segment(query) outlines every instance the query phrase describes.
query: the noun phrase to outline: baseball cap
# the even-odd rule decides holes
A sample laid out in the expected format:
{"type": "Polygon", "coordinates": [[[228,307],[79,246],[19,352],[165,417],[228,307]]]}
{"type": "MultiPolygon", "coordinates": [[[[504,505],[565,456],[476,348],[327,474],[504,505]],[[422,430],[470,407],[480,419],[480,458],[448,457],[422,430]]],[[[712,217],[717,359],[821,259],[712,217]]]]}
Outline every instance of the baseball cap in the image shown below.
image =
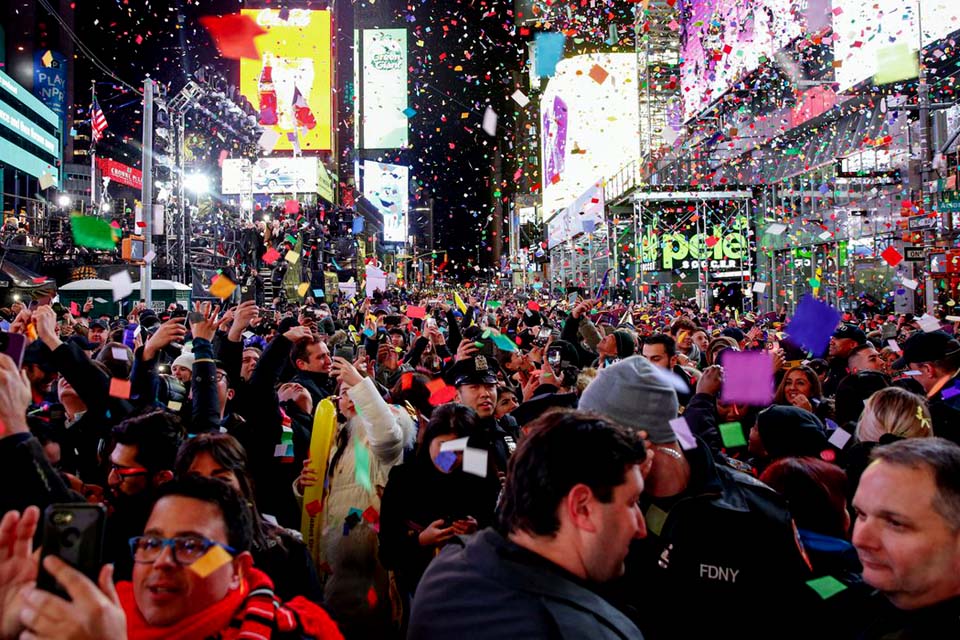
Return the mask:
{"type": "Polygon", "coordinates": [[[891,365],[896,369],[906,368],[910,363],[920,363],[940,360],[949,355],[954,355],[960,352],[960,342],[943,331],[916,333],[907,340],[903,346],[902,355],[891,365]]]}
{"type": "Polygon", "coordinates": [[[867,338],[865,334],[860,328],[855,325],[842,323],[833,333],[832,337],[839,339],[850,339],[856,341],[858,345],[866,344],[867,338]]]}

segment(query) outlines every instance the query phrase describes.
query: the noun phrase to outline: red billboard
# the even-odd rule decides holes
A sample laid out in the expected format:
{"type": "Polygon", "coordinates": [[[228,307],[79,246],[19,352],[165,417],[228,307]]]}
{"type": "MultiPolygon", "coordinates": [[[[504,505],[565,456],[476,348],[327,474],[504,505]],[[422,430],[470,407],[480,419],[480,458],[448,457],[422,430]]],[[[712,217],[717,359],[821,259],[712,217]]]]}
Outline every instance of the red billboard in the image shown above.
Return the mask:
{"type": "Polygon", "coordinates": [[[139,170],[108,158],[97,158],[97,165],[103,177],[106,177],[113,181],[138,189],[142,189],[142,172],[139,170]]]}

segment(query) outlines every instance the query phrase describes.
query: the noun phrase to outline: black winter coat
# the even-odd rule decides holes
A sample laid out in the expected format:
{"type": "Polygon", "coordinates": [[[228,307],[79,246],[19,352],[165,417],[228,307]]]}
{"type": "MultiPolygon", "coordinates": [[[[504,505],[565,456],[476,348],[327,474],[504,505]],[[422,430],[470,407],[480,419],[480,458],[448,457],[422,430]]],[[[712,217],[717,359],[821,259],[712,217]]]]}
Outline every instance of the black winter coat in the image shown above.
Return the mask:
{"type": "Polygon", "coordinates": [[[404,594],[412,594],[424,571],[437,552],[437,547],[424,547],[419,544],[419,534],[437,519],[452,521],[470,516],[477,520],[480,529],[492,525],[500,486],[498,478],[490,474],[485,478],[465,473],[459,467],[447,475],[436,468],[425,449],[423,454],[409,463],[394,466],[390,471],[381,502],[379,548],[381,562],[384,567],[395,572],[398,584],[404,594]]]}
{"type": "Polygon", "coordinates": [[[635,540],[626,561],[626,575],[609,590],[612,599],[623,607],[648,638],[769,638],[771,628],[781,630],[796,610],[793,604],[797,593],[807,589],[805,581],[813,577],[785,502],[772,489],[748,475],[716,464],[702,440],[699,447],[684,452],[692,470],[687,490],[669,504],[652,505],[646,497],[641,498],[648,528],[647,538],[635,540]]]}
{"type": "Polygon", "coordinates": [[[595,592],[585,583],[543,558],[512,543],[491,527],[465,540],[448,544],[424,574],[413,603],[408,638],[420,640],[447,640],[465,638],[473,640],[516,638],[545,640],[574,639],[606,640],[643,639],[641,633],[629,619],[595,592]]]}

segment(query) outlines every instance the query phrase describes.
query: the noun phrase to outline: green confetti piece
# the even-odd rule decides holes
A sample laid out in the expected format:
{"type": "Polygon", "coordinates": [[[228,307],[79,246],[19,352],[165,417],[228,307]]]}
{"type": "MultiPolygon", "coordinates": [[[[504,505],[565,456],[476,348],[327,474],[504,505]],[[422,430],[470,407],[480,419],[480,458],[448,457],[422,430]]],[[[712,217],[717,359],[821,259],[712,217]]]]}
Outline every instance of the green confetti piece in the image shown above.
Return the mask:
{"type": "Polygon", "coordinates": [[[494,344],[500,349],[508,352],[517,351],[517,346],[509,337],[501,334],[498,334],[493,337],[494,344]]]}
{"type": "Polygon", "coordinates": [[[503,305],[501,301],[488,301],[486,305],[489,308],[496,309],[494,308],[499,308],[503,305]]]}
{"type": "Polygon", "coordinates": [[[475,346],[479,349],[483,348],[484,346],[483,342],[477,341],[474,342],[474,346],[475,346]]]}
{"type": "Polygon", "coordinates": [[[483,333],[481,337],[485,340],[486,339],[490,338],[491,334],[491,331],[488,327],[483,333]]]}
{"type": "Polygon", "coordinates": [[[721,423],[718,428],[725,448],[733,448],[748,445],[744,435],[740,422],[721,423]]]}
{"type": "Polygon", "coordinates": [[[919,74],[919,61],[917,52],[907,43],[891,44],[878,50],[876,54],[877,62],[877,72],[874,76],[874,84],[881,85],[916,78],[919,74]]]}
{"type": "Polygon", "coordinates": [[[355,468],[355,478],[358,484],[362,486],[368,493],[372,492],[372,484],[370,474],[370,467],[369,450],[358,439],[354,439],[354,446],[355,468]]]}
{"type": "Polygon", "coordinates": [[[821,598],[825,600],[847,589],[847,586],[834,577],[829,575],[807,581],[806,584],[816,592],[821,598]]]}
{"type": "Polygon", "coordinates": [[[110,224],[103,220],[92,216],[71,215],[71,229],[75,244],[86,248],[107,250],[114,249],[117,241],[115,230],[110,224]]]}
{"type": "Polygon", "coordinates": [[[655,535],[659,536],[665,523],[668,513],[652,503],[644,515],[648,531],[652,532],[655,535]]]}

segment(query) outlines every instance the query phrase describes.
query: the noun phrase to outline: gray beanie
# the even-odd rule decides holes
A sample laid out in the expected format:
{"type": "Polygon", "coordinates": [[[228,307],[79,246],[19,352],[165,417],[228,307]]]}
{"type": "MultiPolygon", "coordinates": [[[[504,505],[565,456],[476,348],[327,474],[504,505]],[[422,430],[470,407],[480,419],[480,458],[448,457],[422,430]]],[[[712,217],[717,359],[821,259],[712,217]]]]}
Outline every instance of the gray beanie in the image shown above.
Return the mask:
{"type": "Polygon", "coordinates": [[[624,426],[636,430],[646,430],[651,443],[662,444],[677,442],[677,436],[668,422],[678,417],[679,406],[676,392],[666,375],[642,356],[632,356],[600,370],[597,376],[585,389],[579,402],[578,408],[604,415],[624,426]]]}

